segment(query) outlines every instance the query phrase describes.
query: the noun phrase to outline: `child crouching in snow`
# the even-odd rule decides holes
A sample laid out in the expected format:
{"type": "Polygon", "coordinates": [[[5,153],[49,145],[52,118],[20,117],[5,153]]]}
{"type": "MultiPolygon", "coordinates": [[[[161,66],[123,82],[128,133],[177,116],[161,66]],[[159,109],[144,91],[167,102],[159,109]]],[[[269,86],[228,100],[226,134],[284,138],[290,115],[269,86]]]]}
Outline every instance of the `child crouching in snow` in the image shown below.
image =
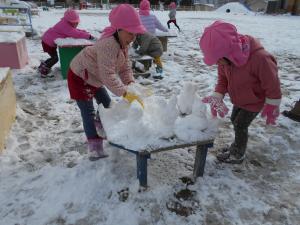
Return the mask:
{"type": "Polygon", "coordinates": [[[94,39],[94,37],[89,33],[83,30],[77,29],[77,27],[80,21],[79,15],[76,11],[72,9],[65,10],[64,16],[59,22],[45,32],[42,37],[42,43],[43,51],[49,54],[50,58],[45,61],[41,62],[40,66],[38,68],[42,78],[46,78],[49,73],[53,65],[55,65],[58,61],[57,46],[54,41],[58,38],[69,38],[67,37],[82,39],[94,39]]]}
{"type": "MultiPolygon", "coordinates": [[[[134,81],[133,74],[128,56],[128,46],[134,41],[136,34],[145,32],[145,29],[141,23],[139,16],[134,8],[127,4],[121,4],[110,11],[109,18],[111,26],[105,28],[101,37],[94,45],[85,48],[79,54],[75,56],[71,63],[68,73],[68,85],[71,98],[76,100],[78,106],[81,112],[84,130],[87,138],[89,154],[91,160],[102,158],[107,156],[103,148],[103,139],[97,133],[95,123],[95,116],[93,102],[93,98],[96,98],[98,104],[101,103],[107,108],[110,104],[110,98],[106,91],[105,86],[113,93],[118,96],[123,96],[129,102],[136,100],[143,106],[141,98],[134,93],[128,92],[127,86],[134,81]]],[[[101,123],[98,123],[99,128],[102,128],[101,123]]]]}
{"type": "Polygon", "coordinates": [[[161,43],[159,39],[151,34],[147,32],[143,34],[138,34],[134,43],[133,42],[133,46],[136,50],[139,46],[139,48],[136,52],[141,55],[148,55],[154,58],[154,62],[156,65],[156,71],[157,75],[153,76],[153,78],[158,79],[162,79],[163,67],[160,56],[163,54],[163,48],[161,43]]]}
{"type": "Polygon", "coordinates": [[[212,95],[204,98],[203,102],[210,104],[212,115],[224,117],[229,112],[223,101],[224,96],[227,92],[233,105],[231,117],[235,133],[235,139],[229,148],[222,149],[216,156],[219,161],[230,163],[241,163],[245,157],[248,137],[248,128],[253,120],[262,109],[262,116],[266,118],[266,124],[274,124],[279,114],[279,107],[281,99],[281,92],[277,64],[275,58],[265,50],[258,40],[248,35],[242,35],[238,33],[236,27],[232,24],[221,21],[217,21],[205,28],[199,44],[204,56],[204,62],[208,65],[218,64],[218,79],[215,91],[212,95]]]}

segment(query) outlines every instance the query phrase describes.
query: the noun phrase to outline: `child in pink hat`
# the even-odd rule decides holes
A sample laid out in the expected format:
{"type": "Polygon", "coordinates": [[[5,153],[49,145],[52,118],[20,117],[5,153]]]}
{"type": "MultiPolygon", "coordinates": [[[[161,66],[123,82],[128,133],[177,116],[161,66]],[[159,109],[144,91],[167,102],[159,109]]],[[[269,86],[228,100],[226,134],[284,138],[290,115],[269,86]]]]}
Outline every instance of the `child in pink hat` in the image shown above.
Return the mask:
{"type": "Polygon", "coordinates": [[[50,58],[45,61],[41,62],[41,63],[38,69],[41,74],[41,77],[47,77],[50,71],[52,66],[58,62],[58,58],[55,41],[58,38],[66,38],[70,37],[74,38],[91,39],[95,38],[89,33],[83,30],[77,29],[77,27],[80,21],[79,15],[76,11],[72,9],[65,10],[64,16],[59,22],[45,32],[42,37],[42,43],[43,51],[49,54],[50,58]]]}
{"type": "Polygon", "coordinates": [[[262,111],[262,116],[266,118],[266,124],[274,124],[279,114],[279,107],[281,99],[281,95],[280,82],[278,76],[277,62],[273,56],[265,50],[258,40],[248,35],[242,35],[238,33],[236,27],[232,24],[221,21],[217,21],[205,28],[199,44],[204,56],[204,62],[208,65],[218,64],[218,81],[213,94],[204,98],[203,102],[210,104],[212,115],[223,117],[228,113],[228,109],[222,100],[227,92],[233,105],[231,117],[235,133],[235,139],[229,148],[222,149],[217,155],[217,159],[223,162],[234,163],[241,163],[245,157],[248,137],[248,128],[255,117],[262,111]]]}
{"type": "Polygon", "coordinates": [[[156,29],[160,30],[164,32],[168,32],[168,29],[163,26],[157,18],[156,16],[150,13],[150,2],[147,0],[143,0],[140,2],[139,13],[142,23],[148,32],[155,36],[156,33],[156,29]]]}
{"type": "Polygon", "coordinates": [[[129,102],[136,100],[143,106],[141,98],[134,93],[127,92],[127,88],[130,83],[134,82],[133,74],[128,55],[128,48],[130,43],[134,41],[136,34],[144,33],[145,29],[136,10],[131,6],[127,4],[121,4],[110,11],[109,17],[110,25],[103,30],[101,38],[92,46],[87,47],[74,57],[71,63],[68,73],[68,86],[71,98],[75,100],[81,112],[84,130],[87,138],[89,154],[91,161],[108,156],[103,149],[103,138],[97,130],[103,130],[100,118],[95,118],[95,112],[93,104],[93,98],[95,98],[98,104],[102,104],[106,108],[110,106],[111,99],[106,90],[107,87],[115,96],[122,96],[129,102]]]}
{"type": "Polygon", "coordinates": [[[178,25],[177,26],[176,17],[176,7],[177,7],[175,2],[171,2],[169,5],[169,9],[170,9],[168,16],[169,14],[169,21],[167,23],[168,29],[170,29],[170,23],[174,23],[174,24],[180,32],[180,29],[178,25]]]}

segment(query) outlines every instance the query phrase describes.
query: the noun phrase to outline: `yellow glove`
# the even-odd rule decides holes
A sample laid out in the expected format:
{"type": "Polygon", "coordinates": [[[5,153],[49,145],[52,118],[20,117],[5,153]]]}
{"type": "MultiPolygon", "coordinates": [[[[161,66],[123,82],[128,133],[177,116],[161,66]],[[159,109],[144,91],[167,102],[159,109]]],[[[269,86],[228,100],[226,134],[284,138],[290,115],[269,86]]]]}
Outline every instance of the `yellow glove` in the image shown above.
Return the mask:
{"type": "Polygon", "coordinates": [[[122,96],[130,103],[131,103],[135,100],[136,100],[141,104],[142,108],[144,108],[144,104],[141,98],[138,96],[132,93],[128,92],[127,92],[122,96]]]}

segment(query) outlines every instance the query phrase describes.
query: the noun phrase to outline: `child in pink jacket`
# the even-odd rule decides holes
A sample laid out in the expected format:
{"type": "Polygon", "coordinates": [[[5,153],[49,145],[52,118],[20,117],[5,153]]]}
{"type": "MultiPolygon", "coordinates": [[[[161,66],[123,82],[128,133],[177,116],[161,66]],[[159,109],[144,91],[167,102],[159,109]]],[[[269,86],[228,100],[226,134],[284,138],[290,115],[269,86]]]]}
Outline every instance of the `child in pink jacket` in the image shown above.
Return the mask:
{"type": "Polygon", "coordinates": [[[134,8],[127,4],[120,4],[111,11],[109,15],[109,19],[111,26],[105,28],[101,37],[93,46],[86,47],[72,60],[68,74],[68,85],[71,98],[76,100],[78,106],[81,112],[84,130],[87,138],[90,159],[94,160],[108,156],[103,150],[103,138],[98,135],[96,128],[103,129],[99,118],[96,122],[93,101],[94,97],[99,105],[101,102],[105,108],[109,107],[110,103],[110,98],[105,88],[108,88],[111,92],[117,96],[122,96],[129,102],[136,100],[143,106],[142,100],[136,95],[127,91],[127,86],[134,81],[131,65],[128,55],[128,46],[134,41],[136,34],[145,32],[145,28],[142,24],[138,14],[134,8]]]}
{"type": "Polygon", "coordinates": [[[260,111],[262,111],[262,116],[266,118],[266,124],[275,124],[276,119],[279,115],[279,107],[281,99],[281,95],[280,82],[278,76],[277,62],[273,56],[265,50],[258,40],[248,35],[243,35],[238,33],[236,27],[232,24],[221,21],[217,21],[205,28],[199,44],[204,56],[204,62],[208,65],[218,64],[218,79],[215,91],[212,95],[204,98],[202,102],[210,104],[212,115],[224,117],[228,113],[228,109],[223,101],[224,96],[227,92],[233,105],[231,117],[235,133],[235,139],[229,148],[222,149],[217,155],[217,159],[223,162],[234,163],[241,163],[245,157],[245,153],[248,139],[248,127],[260,111]]]}
{"type": "Polygon", "coordinates": [[[48,53],[51,57],[45,61],[41,62],[41,63],[38,69],[42,77],[46,77],[49,73],[52,66],[58,62],[58,57],[56,47],[55,40],[59,38],[67,38],[69,37],[81,39],[94,39],[91,34],[83,30],[77,29],[77,27],[80,21],[79,15],[76,11],[72,9],[65,10],[64,16],[59,22],[45,32],[42,37],[42,43],[43,51],[48,53]]]}

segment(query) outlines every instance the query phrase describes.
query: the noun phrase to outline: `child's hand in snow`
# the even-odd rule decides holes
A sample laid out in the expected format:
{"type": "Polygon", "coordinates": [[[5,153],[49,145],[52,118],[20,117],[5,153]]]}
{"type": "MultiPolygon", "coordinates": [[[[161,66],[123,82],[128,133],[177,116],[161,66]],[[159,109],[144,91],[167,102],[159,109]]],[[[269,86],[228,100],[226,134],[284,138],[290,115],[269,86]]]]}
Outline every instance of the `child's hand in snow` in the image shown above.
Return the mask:
{"type": "Polygon", "coordinates": [[[141,104],[142,108],[144,108],[144,104],[142,100],[139,96],[135,94],[130,92],[126,92],[123,96],[129,103],[131,103],[136,100],[137,101],[141,104]]]}

